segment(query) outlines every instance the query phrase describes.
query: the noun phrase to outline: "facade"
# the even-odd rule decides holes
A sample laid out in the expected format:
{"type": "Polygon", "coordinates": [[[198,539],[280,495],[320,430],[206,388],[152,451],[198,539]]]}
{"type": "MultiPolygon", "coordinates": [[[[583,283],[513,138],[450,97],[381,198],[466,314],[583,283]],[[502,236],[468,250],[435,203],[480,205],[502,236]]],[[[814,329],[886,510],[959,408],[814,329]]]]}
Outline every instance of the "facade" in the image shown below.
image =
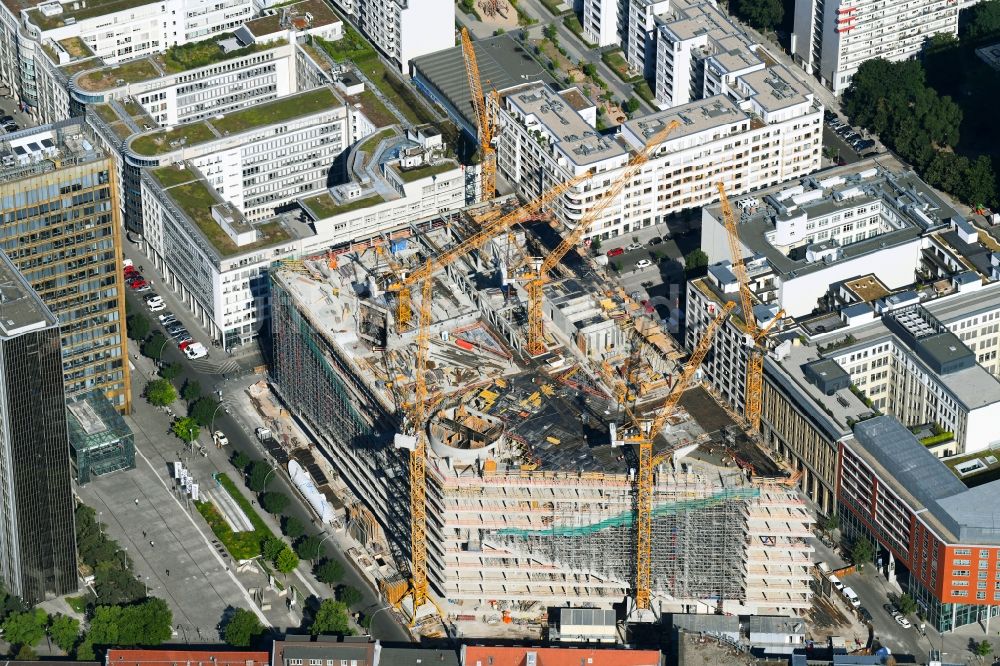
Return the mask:
{"type": "Polygon", "coordinates": [[[598,135],[593,106],[579,94],[557,93],[538,83],[502,91],[497,146],[499,172],[525,199],[532,199],[560,182],[592,172],[592,176],[563,195],[553,207],[558,219],[569,226],[575,225],[624,168],[631,155],[674,119],[680,123],[603,215],[592,222],[586,237],[607,239],[664,221],[670,214],[718,201],[717,181],[725,181],[732,194],[740,194],[802,176],[819,168],[823,108],[810,93],[802,92],[782,68],[770,68],[740,80],[739,104],[723,93],[624,123],[619,138],[598,135]]]}
{"type": "Polygon", "coordinates": [[[335,0],[334,5],[355,19],[355,23],[370,41],[405,73],[410,73],[409,60],[455,46],[455,5],[448,0],[335,0]]]}
{"type": "Polygon", "coordinates": [[[173,46],[197,41],[235,29],[251,18],[254,10],[251,0],[226,0],[222,3],[203,0],[167,0],[133,3],[118,11],[105,11],[102,4],[46,2],[35,3],[12,0],[0,8],[2,31],[0,37],[0,79],[10,82],[15,95],[32,109],[38,108],[38,82],[36,78],[36,59],[41,58],[43,48],[53,54],[55,63],[60,64],[59,48],[54,44],[69,45],[75,50],[78,42],[92,54],[108,63],[118,63],[163,52],[173,46]]]}
{"type": "Polygon", "coordinates": [[[77,590],[76,551],[73,505],[70,483],[68,438],[65,413],[59,321],[5,256],[0,256],[0,267],[3,316],[0,322],[0,480],[3,507],[0,534],[0,571],[6,590],[32,604],[77,590]]]}
{"type": "Polygon", "coordinates": [[[957,35],[959,4],[950,0],[921,0],[905,3],[891,3],[878,0],[796,0],[791,48],[795,62],[808,72],[817,76],[823,84],[839,95],[846,89],[861,63],[874,58],[882,58],[894,61],[903,60],[919,54],[928,38],[936,34],[957,35]]]}
{"type": "Polygon", "coordinates": [[[916,437],[892,417],[882,416],[855,424],[853,438],[846,438],[840,443],[837,492],[841,511],[841,529],[850,537],[866,537],[876,546],[876,562],[915,599],[922,614],[935,629],[943,632],[1000,615],[1000,533],[993,521],[1000,485],[996,481],[969,489],[942,463],[936,459],[916,437]]]}
{"type": "Polygon", "coordinates": [[[81,394],[67,400],[67,420],[72,461],[77,483],[82,486],[96,476],[135,468],[135,457],[134,436],[122,417],[98,389],[87,393],[81,394]]]}
{"type": "Polygon", "coordinates": [[[209,650],[131,649],[108,649],[105,664],[109,666],[113,663],[117,666],[170,666],[181,663],[189,664],[193,666],[269,666],[270,654],[266,651],[240,651],[228,649],[209,650]]]}
{"type": "Polygon", "coordinates": [[[95,148],[93,136],[83,122],[71,120],[7,135],[0,144],[0,208],[4,214],[0,226],[0,246],[59,318],[63,336],[64,392],[71,397],[98,387],[121,412],[130,412],[131,396],[125,329],[124,285],[121,269],[121,241],[113,159],[95,148]]]}

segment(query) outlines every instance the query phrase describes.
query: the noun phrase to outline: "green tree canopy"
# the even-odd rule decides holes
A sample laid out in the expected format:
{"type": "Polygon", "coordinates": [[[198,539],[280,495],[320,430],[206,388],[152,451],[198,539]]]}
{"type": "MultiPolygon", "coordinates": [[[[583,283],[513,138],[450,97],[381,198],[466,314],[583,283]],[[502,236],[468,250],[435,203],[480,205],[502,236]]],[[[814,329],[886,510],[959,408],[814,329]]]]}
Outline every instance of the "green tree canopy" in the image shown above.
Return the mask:
{"type": "Polygon", "coordinates": [[[154,331],[150,337],[142,344],[141,351],[143,355],[154,360],[159,360],[162,355],[162,351],[166,346],[167,339],[160,331],[154,331]]]}
{"type": "Polygon", "coordinates": [[[264,557],[268,560],[274,562],[285,548],[287,547],[284,541],[276,537],[268,537],[262,542],[261,551],[264,557]]]}
{"type": "Polygon", "coordinates": [[[993,650],[991,643],[987,640],[984,640],[975,644],[975,655],[981,658],[989,656],[992,654],[993,650]]]}
{"type": "Polygon", "coordinates": [[[866,564],[872,562],[874,555],[874,550],[873,546],[869,540],[863,537],[858,537],[854,542],[851,549],[851,561],[860,569],[866,564]]]}
{"type": "Polygon", "coordinates": [[[735,12],[737,16],[758,30],[773,30],[780,24],[784,16],[784,7],[781,0],[738,0],[735,4],[735,12]]]}
{"type": "Polygon", "coordinates": [[[177,392],[173,385],[166,379],[155,379],[148,382],[145,389],[145,395],[148,402],[155,406],[161,407],[169,405],[177,399],[177,392]]]}
{"type": "Polygon", "coordinates": [[[297,539],[305,534],[306,527],[301,520],[292,516],[283,516],[281,523],[282,532],[291,539],[297,539]]]}
{"type": "Polygon", "coordinates": [[[182,389],[181,394],[185,401],[190,402],[194,402],[200,398],[202,394],[202,390],[200,384],[197,380],[188,379],[185,382],[182,389]]]}
{"type": "Polygon", "coordinates": [[[274,563],[279,572],[286,575],[299,566],[299,558],[291,548],[286,546],[278,555],[275,560],[274,563]]]}
{"type": "Polygon", "coordinates": [[[137,580],[131,570],[122,563],[123,555],[118,555],[110,560],[99,562],[94,569],[95,581],[95,589],[98,600],[103,604],[128,604],[145,598],[145,586],[137,580]]]}
{"type": "Polygon", "coordinates": [[[173,434],[187,443],[195,441],[198,437],[200,433],[200,429],[198,423],[192,417],[186,417],[175,420],[171,427],[173,434]]]}
{"type": "Polygon", "coordinates": [[[235,451],[230,459],[234,467],[244,472],[250,464],[251,460],[248,455],[247,455],[241,451],[235,451]]]}
{"type": "Polygon", "coordinates": [[[49,617],[48,634],[56,645],[69,655],[79,639],[80,623],[77,619],[61,614],[56,614],[49,617]]]}
{"type": "Polygon", "coordinates": [[[343,566],[337,561],[332,559],[324,559],[314,568],[314,573],[318,581],[328,584],[333,584],[339,582],[342,578],[344,574],[343,566]]]}
{"type": "Polygon", "coordinates": [[[126,325],[128,337],[136,341],[142,341],[150,334],[151,326],[149,319],[144,314],[136,313],[127,317],[126,321],[126,325]]]}
{"type": "Polygon", "coordinates": [[[94,609],[94,615],[90,623],[90,630],[85,641],[93,645],[116,645],[124,647],[143,645],[151,646],[160,644],[170,639],[172,630],[172,613],[164,600],[157,598],[151,598],[142,603],[126,606],[99,606],[94,609]]]}
{"type": "Polygon", "coordinates": [[[1000,35],[1000,0],[985,0],[963,11],[960,17],[960,37],[964,40],[975,42],[1000,35]]]}
{"type": "Polygon", "coordinates": [[[904,594],[899,597],[896,604],[902,614],[907,615],[914,613],[917,609],[916,601],[908,594],[904,594]]]}
{"type": "Polygon", "coordinates": [[[34,647],[45,636],[48,623],[48,617],[44,610],[36,608],[22,612],[16,612],[9,614],[2,624],[3,639],[13,645],[34,647]]]}
{"type": "Polygon", "coordinates": [[[685,270],[688,272],[692,272],[703,268],[708,265],[708,256],[702,249],[696,248],[687,254],[685,258],[685,270]]]}
{"type": "Polygon", "coordinates": [[[331,599],[324,599],[317,610],[310,631],[313,635],[329,634],[342,635],[352,635],[347,606],[342,602],[331,599]]]}
{"type": "Polygon", "coordinates": [[[337,588],[336,595],[337,599],[343,603],[349,608],[354,607],[361,603],[363,599],[362,593],[356,588],[349,585],[342,585],[337,588]]]}
{"type": "Polygon", "coordinates": [[[212,423],[213,418],[220,403],[212,397],[205,396],[197,399],[190,407],[189,414],[201,427],[209,427],[212,423]]]}
{"type": "Polygon", "coordinates": [[[160,373],[162,377],[168,380],[172,380],[180,376],[183,371],[183,367],[181,363],[177,362],[173,362],[161,368],[160,373]]]}
{"type": "Polygon", "coordinates": [[[321,553],[321,539],[316,536],[304,536],[296,542],[295,550],[297,554],[302,560],[313,561],[317,560],[321,553]]]}
{"type": "Polygon", "coordinates": [[[236,610],[225,626],[224,633],[224,640],[228,645],[236,647],[245,647],[250,646],[252,642],[264,632],[264,628],[257,615],[248,610],[240,608],[236,610]]]}
{"type": "Polygon", "coordinates": [[[275,514],[279,514],[289,505],[289,497],[283,493],[270,491],[263,493],[260,497],[260,504],[268,513],[275,514]]]}
{"type": "Polygon", "coordinates": [[[263,492],[266,488],[266,484],[273,476],[271,473],[273,469],[270,465],[262,460],[254,460],[250,465],[248,472],[248,487],[255,492],[263,492]]]}

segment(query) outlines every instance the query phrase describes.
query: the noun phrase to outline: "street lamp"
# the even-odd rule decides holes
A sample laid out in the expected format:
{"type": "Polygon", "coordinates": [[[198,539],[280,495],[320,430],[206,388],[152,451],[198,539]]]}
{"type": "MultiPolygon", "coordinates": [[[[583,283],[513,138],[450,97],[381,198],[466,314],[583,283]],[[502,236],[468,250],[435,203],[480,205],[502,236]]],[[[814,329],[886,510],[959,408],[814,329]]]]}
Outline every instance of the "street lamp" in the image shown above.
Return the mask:
{"type": "Polygon", "coordinates": [[[127,551],[128,549],[126,545],[123,549],[118,552],[122,554],[123,564],[123,569],[127,570],[128,566],[127,561],[127,551]]]}
{"type": "Polygon", "coordinates": [[[371,632],[374,625],[375,617],[381,612],[386,610],[390,610],[393,606],[387,604],[387,605],[382,607],[378,609],[369,617],[368,628],[368,635],[371,636],[371,632]]]}
{"type": "Polygon", "coordinates": [[[210,428],[210,432],[214,441],[214,419],[218,411],[225,404],[221,401],[220,401],[214,411],[211,417],[210,428]]]}
{"type": "Polygon", "coordinates": [[[167,339],[164,334],[163,340],[159,348],[156,353],[156,361],[158,365],[162,363],[162,351],[165,346],[167,339]]]}
{"type": "Polygon", "coordinates": [[[265,476],[262,485],[263,491],[266,491],[266,487],[268,478],[278,469],[277,466],[272,466],[269,472],[265,476]]]}

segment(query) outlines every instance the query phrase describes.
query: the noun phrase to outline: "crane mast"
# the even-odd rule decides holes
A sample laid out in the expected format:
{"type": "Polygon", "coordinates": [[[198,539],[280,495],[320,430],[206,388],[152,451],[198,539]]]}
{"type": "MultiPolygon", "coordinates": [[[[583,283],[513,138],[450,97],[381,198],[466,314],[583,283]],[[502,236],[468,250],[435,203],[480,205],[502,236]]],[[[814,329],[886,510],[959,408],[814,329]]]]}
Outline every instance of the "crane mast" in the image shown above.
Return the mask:
{"type": "Polygon", "coordinates": [[[478,124],[478,135],[482,159],[480,176],[481,180],[481,195],[483,201],[491,201],[495,195],[496,153],[492,144],[494,124],[493,119],[485,98],[474,48],[472,41],[467,29],[463,27],[461,33],[463,51],[466,71],[478,124]]]}

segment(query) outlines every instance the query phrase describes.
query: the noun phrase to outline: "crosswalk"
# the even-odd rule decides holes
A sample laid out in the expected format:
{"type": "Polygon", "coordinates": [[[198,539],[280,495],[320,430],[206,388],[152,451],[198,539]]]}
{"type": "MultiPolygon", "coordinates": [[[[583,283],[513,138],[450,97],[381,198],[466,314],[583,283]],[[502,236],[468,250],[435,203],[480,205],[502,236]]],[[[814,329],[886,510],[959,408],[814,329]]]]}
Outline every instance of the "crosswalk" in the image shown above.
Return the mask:
{"type": "Polygon", "coordinates": [[[216,374],[221,375],[225,374],[236,373],[240,371],[240,367],[236,361],[230,358],[224,359],[215,359],[211,356],[190,361],[191,366],[200,372],[206,374],[216,374]]]}

